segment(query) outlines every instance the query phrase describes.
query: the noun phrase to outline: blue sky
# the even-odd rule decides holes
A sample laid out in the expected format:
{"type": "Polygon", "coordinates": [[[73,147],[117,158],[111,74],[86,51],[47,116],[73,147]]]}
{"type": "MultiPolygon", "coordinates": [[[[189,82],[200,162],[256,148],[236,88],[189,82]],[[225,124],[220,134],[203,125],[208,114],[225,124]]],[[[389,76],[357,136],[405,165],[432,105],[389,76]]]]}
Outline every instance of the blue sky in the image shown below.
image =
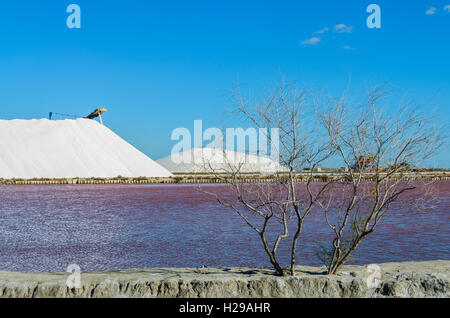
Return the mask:
{"type": "MultiPolygon", "coordinates": [[[[443,124],[450,122],[450,9],[443,10],[450,0],[410,1],[393,0],[351,1],[169,1],[90,1],[82,0],[62,1],[0,1],[0,119],[47,117],[49,111],[83,116],[98,105],[106,105],[109,111],[104,117],[106,125],[139,149],[155,159],[168,155],[175,142],[170,140],[171,131],[178,127],[192,128],[194,119],[202,119],[205,127],[222,127],[226,110],[231,107],[229,96],[238,80],[245,89],[258,90],[271,84],[280,78],[280,73],[302,86],[323,88],[338,93],[351,81],[351,92],[358,94],[373,84],[388,81],[401,94],[436,111],[443,124]],[[82,29],[68,29],[66,25],[66,8],[71,2],[81,6],[82,29]],[[371,2],[381,6],[382,29],[368,29],[366,8],[371,2]],[[315,45],[307,45],[303,42],[314,37],[321,38],[315,45]],[[334,27],[341,24],[346,26],[339,33],[334,27]],[[328,28],[323,34],[314,32],[328,28]]],[[[443,148],[437,159],[437,165],[449,167],[450,151],[443,148]]]]}

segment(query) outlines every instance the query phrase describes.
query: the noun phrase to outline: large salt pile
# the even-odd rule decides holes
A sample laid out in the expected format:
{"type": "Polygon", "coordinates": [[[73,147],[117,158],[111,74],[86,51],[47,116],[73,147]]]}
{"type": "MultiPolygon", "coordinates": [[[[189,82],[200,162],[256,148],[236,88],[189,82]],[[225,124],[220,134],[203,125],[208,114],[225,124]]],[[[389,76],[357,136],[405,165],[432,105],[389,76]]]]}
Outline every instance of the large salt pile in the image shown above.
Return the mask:
{"type": "Polygon", "coordinates": [[[190,173],[230,173],[234,172],[253,173],[272,173],[276,172],[287,171],[287,169],[275,161],[269,158],[260,156],[256,156],[230,150],[207,148],[194,148],[184,152],[174,154],[156,161],[169,171],[179,173],[183,172],[190,173]]]}
{"type": "Polygon", "coordinates": [[[80,118],[75,120],[55,120],[51,121],[46,119],[20,120],[0,120],[0,178],[21,178],[25,179],[38,178],[72,178],[79,177],[84,178],[95,177],[110,178],[119,176],[130,177],[167,177],[172,175],[171,173],[125,141],[109,129],[93,120],[80,118]]]}

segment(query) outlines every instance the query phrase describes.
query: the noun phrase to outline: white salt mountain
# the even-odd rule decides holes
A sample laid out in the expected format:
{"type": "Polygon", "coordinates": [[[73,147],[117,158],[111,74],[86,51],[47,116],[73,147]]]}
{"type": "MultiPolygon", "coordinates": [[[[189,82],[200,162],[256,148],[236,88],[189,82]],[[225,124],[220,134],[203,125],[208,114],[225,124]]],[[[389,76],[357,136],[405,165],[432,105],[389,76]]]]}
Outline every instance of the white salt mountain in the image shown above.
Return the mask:
{"type": "Polygon", "coordinates": [[[184,152],[174,154],[156,161],[172,173],[179,173],[183,172],[188,173],[231,173],[235,172],[268,174],[278,172],[287,171],[286,167],[281,166],[278,162],[266,157],[251,155],[224,149],[204,148],[194,148],[184,152]]]}
{"type": "Polygon", "coordinates": [[[35,119],[31,120],[0,120],[0,177],[5,179],[18,178],[28,179],[35,178],[86,178],[93,177],[110,178],[119,176],[130,177],[170,177],[171,173],[144,154],[129,144],[109,129],[93,120],[88,119],[62,120],[35,119]]]}

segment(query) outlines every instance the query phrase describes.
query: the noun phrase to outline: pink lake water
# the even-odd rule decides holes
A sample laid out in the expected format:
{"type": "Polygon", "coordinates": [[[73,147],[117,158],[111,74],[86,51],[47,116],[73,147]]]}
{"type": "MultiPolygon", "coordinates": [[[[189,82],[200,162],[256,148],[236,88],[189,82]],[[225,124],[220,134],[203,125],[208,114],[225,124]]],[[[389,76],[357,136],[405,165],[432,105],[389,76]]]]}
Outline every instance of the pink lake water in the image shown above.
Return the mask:
{"type": "MultiPolygon", "coordinates": [[[[65,271],[69,264],[78,264],[82,270],[96,270],[157,267],[241,266],[270,266],[258,236],[233,212],[221,206],[210,197],[198,191],[196,186],[186,185],[84,185],[28,186],[0,186],[0,270],[29,272],[46,271],[65,271]]],[[[437,183],[439,198],[432,212],[407,214],[394,212],[381,222],[376,232],[368,236],[353,258],[352,263],[360,264],[396,261],[413,261],[443,259],[450,259],[450,181],[437,183]]],[[[305,226],[296,262],[307,265],[322,265],[315,254],[320,242],[327,242],[331,233],[322,216],[317,213],[311,215],[305,226]]],[[[287,262],[288,246],[283,245],[279,252],[281,262],[287,262]]],[[[220,185],[208,185],[212,190],[221,191],[220,185]]]]}

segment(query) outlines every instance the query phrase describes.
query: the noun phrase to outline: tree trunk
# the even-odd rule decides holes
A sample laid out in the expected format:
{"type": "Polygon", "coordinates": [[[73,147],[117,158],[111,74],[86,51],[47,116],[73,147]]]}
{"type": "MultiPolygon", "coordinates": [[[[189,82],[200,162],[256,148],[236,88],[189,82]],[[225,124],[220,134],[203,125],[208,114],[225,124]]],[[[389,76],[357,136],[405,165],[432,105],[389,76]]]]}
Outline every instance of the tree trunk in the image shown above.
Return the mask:
{"type": "Polygon", "coordinates": [[[271,252],[266,240],[265,235],[266,234],[262,233],[260,234],[264,247],[264,248],[270,259],[270,261],[273,266],[275,270],[275,274],[278,276],[286,276],[284,271],[276,260],[275,255],[271,252]]]}
{"type": "Polygon", "coordinates": [[[293,239],[293,241],[291,251],[291,260],[290,271],[292,276],[296,275],[295,274],[295,270],[294,265],[295,267],[295,261],[297,245],[298,240],[301,233],[302,227],[302,223],[303,225],[302,219],[299,218],[298,221],[298,225],[297,230],[293,239]]]}

